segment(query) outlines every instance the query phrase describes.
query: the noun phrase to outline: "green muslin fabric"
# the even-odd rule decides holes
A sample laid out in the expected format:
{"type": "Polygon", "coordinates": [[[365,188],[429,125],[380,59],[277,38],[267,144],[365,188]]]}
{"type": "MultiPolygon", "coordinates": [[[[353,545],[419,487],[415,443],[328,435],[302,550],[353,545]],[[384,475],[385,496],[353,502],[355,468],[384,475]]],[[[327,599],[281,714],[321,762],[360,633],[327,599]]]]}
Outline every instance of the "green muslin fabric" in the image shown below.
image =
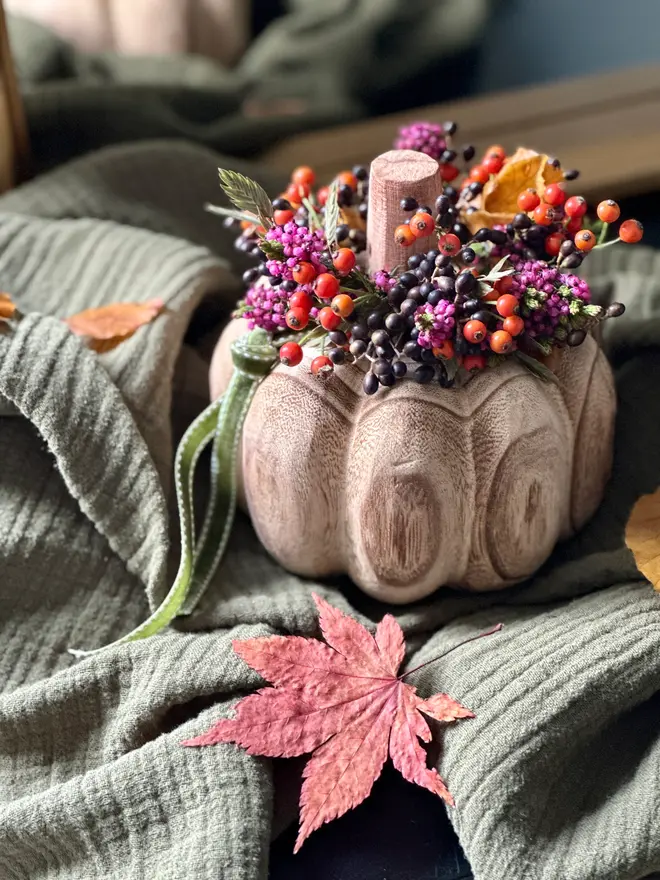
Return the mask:
{"type": "MultiPolygon", "coordinates": [[[[386,611],[346,582],[312,583],[283,571],[261,548],[246,518],[238,517],[223,563],[194,613],[163,633],[76,661],[67,648],[92,649],[114,641],[141,623],[168,592],[179,560],[171,474],[174,444],[185,426],[207,404],[204,365],[187,332],[197,306],[210,296],[229,305],[237,289],[224,258],[230,254],[229,235],[200,206],[215,197],[218,156],[200,146],[166,143],[111,147],[62,167],[0,199],[0,285],[14,296],[25,318],[0,337],[0,754],[0,877],[4,880],[218,880],[266,880],[270,836],[296,815],[275,811],[272,763],[227,745],[204,749],[181,749],[181,740],[197,735],[263,681],[232,653],[232,639],[277,633],[317,634],[312,589],[368,624],[386,611]],[[88,306],[160,296],[167,311],[112,352],[94,355],[59,320],[88,306]]],[[[660,598],[638,573],[621,537],[634,498],[660,484],[660,257],[650,250],[616,246],[590,258],[590,276],[601,295],[627,303],[626,316],[606,324],[605,344],[615,366],[619,399],[614,470],[603,504],[585,530],[558,548],[537,576],[515,589],[482,596],[443,591],[423,602],[395,610],[410,643],[406,663],[415,665],[501,620],[504,632],[464,647],[419,673],[414,682],[422,694],[446,690],[476,712],[476,719],[447,729],[439,766],[458,804],[449,814],[477,880],[635,880],[660,869],[657,814],[660,797],[660,598]]],[[[266,173],[261,182],[279,189],[266,173]]]]}

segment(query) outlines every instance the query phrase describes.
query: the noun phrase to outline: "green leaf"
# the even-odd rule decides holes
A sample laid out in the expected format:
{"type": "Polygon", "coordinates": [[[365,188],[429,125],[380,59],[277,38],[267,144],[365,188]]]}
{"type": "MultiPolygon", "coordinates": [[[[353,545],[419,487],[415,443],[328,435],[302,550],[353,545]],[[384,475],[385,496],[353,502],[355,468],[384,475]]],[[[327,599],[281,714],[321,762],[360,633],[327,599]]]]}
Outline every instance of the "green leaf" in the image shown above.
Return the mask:
{"type": "Polygon", "coordinates": [[[322,228],[321,218],[316,209],[309,199],[305,197],[302,201],[303,206],[308,210],[308,216],[309,228],[312,230],[322,228]]]}
{"type": "Polygon", "coordinates": [[[234,206],[241,211],[251,213],[257,216],[263,228],[269,228],[273,221],[273,210],[271,201],[264,189],[256,182],[239,173],[225,169],[219,169],[220,186],[234,206]]]}
{"type": "Polygon", "coordinates": [[[489,271],[487,275],[480,276],[479,281],[496,281],[504,277],[511,275],[515,272],[515,268],[501,269],[508,260],[508,254],[500,259],[496,265],[489,271]]]}
{"type": "Polygon", "coordinates": [[[534,358],[519,350],[513,355],[532,373],[543,381],[559,386],[559,382],[555,374],[546,366],[534,358]]]}
{"type": "Polygon", "coordinates": [[[254,214],[247,212],[206,203],[204,206],[204,210],[210,213],[222,216],[228,217],[258,225],[259,221],[258,217],[254,214]]]}
{"type": "Polygon", "coordinates": [[[325,235],[328,246],[332,249],[337,246],[337,228],[339,224],[338,185],[338,181],[334,180],[330,186],[325,206],[325,235]]]}

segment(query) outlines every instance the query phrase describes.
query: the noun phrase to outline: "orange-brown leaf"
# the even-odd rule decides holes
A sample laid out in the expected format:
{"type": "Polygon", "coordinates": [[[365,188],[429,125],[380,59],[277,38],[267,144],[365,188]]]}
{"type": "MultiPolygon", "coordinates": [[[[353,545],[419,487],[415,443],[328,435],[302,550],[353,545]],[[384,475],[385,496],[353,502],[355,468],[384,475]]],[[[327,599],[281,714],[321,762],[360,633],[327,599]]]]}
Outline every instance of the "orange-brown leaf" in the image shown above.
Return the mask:
{"type": "Polygon", "coordinates": [[[466,221],[473,232],[482,227],[498,224],[505,225],[510,222],[518,211],[517,198],[522,189],[533,188],[541,195],[549,183],[558,182],[564,178],[561,170],[549,164],[549,156],[524,148],[519,148],[506,162],[502,169],[485,184],[480,199],[470,203],[479,210],[468,215],[466,221]]]}
{"type": "Polygon", "coordinates": [[[0,292],[0,320],[8,320],[15,316],[16,310],[16,306],[8,294],[0,292]]]}
{"type": "Polygon", "coordinates": [[[111,350],[130,337],[141,327],[153,321],[163,310],[164,304],[159,298],[140,303],[115,303],[97,308],[89,309],[67,318],[65,322],[74,333],[87,339],[89,347],[99,353],[111,350]]]}
{"type": "Polygon", "coordinates": [[[627,524],[625,536],[626,544],[633,554],[638,568],[651,583],[656,590],[660,591],[660,488],[653,494],[644,496],[638,500],[633,509],[627,524]]]}

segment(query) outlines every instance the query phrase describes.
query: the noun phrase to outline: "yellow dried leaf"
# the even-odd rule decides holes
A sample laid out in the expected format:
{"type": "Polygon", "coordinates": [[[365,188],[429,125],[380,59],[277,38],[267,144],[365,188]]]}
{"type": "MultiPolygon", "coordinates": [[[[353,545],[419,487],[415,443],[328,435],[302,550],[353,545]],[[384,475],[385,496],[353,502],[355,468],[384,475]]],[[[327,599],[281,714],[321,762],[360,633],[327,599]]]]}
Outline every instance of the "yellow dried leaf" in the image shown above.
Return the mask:
{"type": "Polygon", "coordinates": [[[520,191],[531,187],[541,194],[549,183],[558,182],[564,178],[561,171],[548,163],[548,156],[525,148],[519,148],[507,161],[500,172],[492,177],[485,185],[480,198],[471,202],[478,210],[466,217],[466,222],[473,233],[484,226],[507,225],[518,211],[517,200],[520,191]]]}
{"type": "Polygon", "coordinates": [[[626,527],[625,538],[626,544],[633,554],[637,565],[642,574],[649,580],[655,589],[660,591],[660,488],[654,494],[644,496],[636,502],[626,527]]]}
{"type": "Polygon", "coordinates": [[[352,207],[348,207],[340,210],[340,222],[346,224],[352,229],[358,229],[366,232],[366,223],[356,208],[352,207]]]}
{"type": "Polygon", "coordinates": [[[0,320],[8,320],[14,317],[16,310],[16,306],[12,301],[11,297],[8,294],[0,292],[0,320]]]}
{"type": "Polygon", "coordinates": [[[111,350],[130,337],[141,327],[153,321],[163,309],[164,303],[159,298],[140,303],[117,303],[86,310],[64,320],[74,333],[87,339],[90,348],[99,353],[111,350]]]}

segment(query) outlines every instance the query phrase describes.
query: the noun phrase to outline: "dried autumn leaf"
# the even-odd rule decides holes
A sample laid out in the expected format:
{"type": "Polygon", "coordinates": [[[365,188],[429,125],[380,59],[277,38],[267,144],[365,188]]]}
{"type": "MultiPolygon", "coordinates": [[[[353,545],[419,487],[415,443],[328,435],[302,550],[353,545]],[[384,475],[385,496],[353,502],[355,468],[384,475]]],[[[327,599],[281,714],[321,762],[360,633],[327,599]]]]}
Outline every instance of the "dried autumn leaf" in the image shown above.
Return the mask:
{"type": "Polygon", "coordinates": [[[637,566],[642,573],[651,583],[656,590],[660,591],[660,488],[653,494],[644,496],[636,502],[626,526],[625,539],[626,544],[633,554],[637,566]]]}
{"type": "Polygon", "coordinates": [[[133,335],[138,329],[154,320],[164,308],[162,299],[153,299],[142,303],[116,303],[97,308],[89,309],[67,318],[65,322],[74,333],[87,339],[89,347],[100,354],[113,349],[133,335]]]}
{"type": "Polygon", "coordinates": [[[368,796],[389,754],[403,777],[435,793],[451,806],[454,800],[437,771],[426,767],[426,754],[418,741],[430,742],[431,733],[422,713],[444,723],[475,716],[448,694],[437,694],[425,701],[417,695],[415,688],[404,681],[407,674],[396,676],[405,652],[404,636],[398,622],[389,614],[377,626],[375,637],[359,623],[314,594],[324,641],[294,636],[275,636],[234,642],[234,649],[246,663],[275,685],[242,699],[236,706],[234,718],[219,720],[205,733],[182,744],[186,746],[204,746],[233,742],[245,748],[250,754],[277,757],[291,757],[313,753],[306,766],[300,800],[301,820],[295,852],[314,829],[356,807],[368,796]]]}
{"type": "Polygon", "coordinates": [[[548,184],[562,180],[563,176],[561,170],[549,164],[549,156],[524,148],[519,149],[508,159],[498,174],[492,176],[484,186],[481,196],[470,203],[478,210],[466,216],[466,221],[471,231],[475,232],[484,226],[507,225],[518,211],[517,198],[520,192],[527,188],[532,188],[541,194],[548,184]]]}
{"type": "Polygon", "coordinates": [[[14,317],[17,309],[10,296],[6,293],[0,292],[0,320],[8,320],[14,317]]]}

